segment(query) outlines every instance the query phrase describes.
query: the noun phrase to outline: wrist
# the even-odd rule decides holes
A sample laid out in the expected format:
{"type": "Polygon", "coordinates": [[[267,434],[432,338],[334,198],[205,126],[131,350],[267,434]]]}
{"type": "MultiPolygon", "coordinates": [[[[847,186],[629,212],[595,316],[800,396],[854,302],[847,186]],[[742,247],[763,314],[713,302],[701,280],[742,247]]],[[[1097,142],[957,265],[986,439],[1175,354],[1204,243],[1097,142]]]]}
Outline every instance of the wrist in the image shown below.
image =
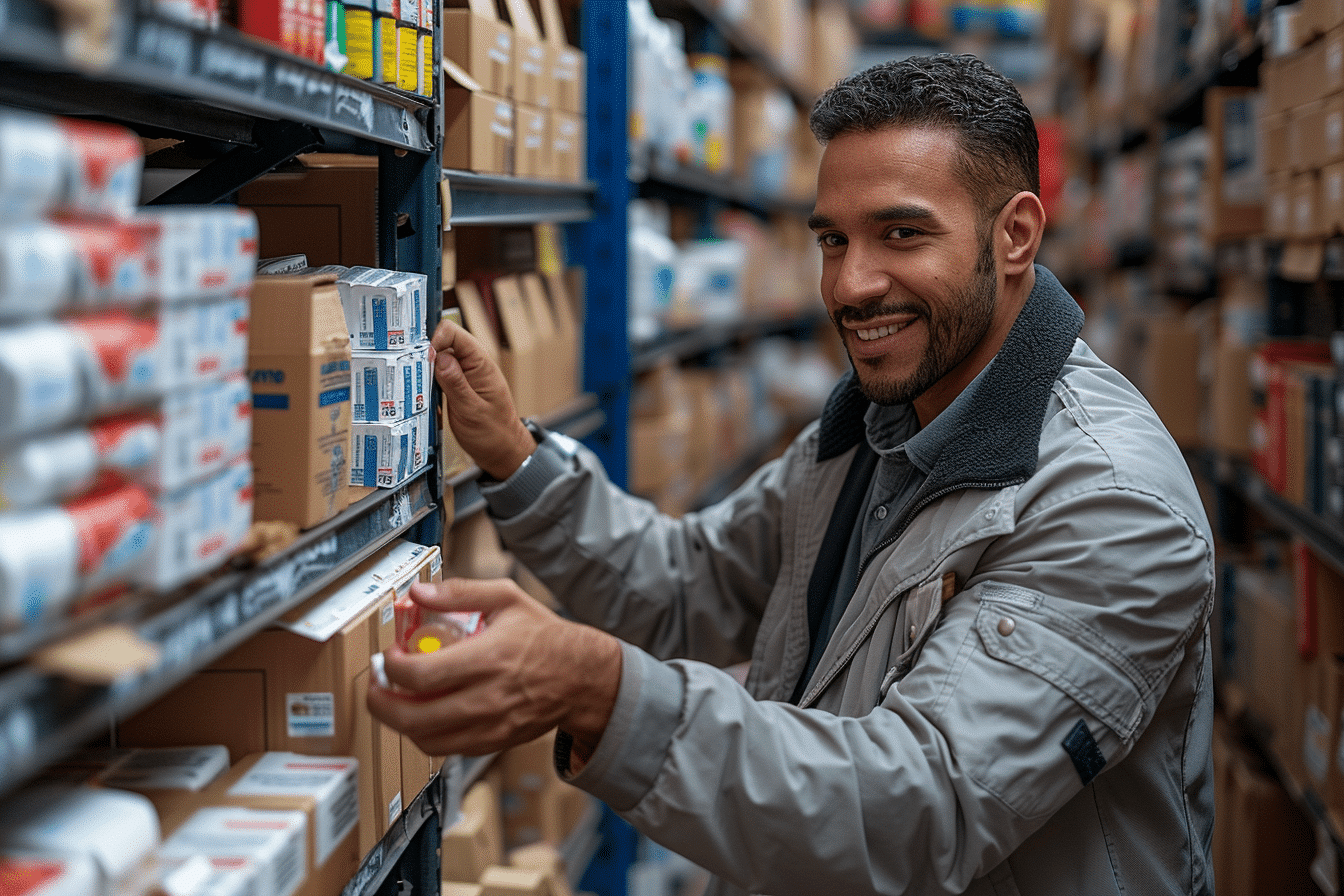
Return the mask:
{"type": "Polygon", "coordinates": [[[537,448],[538,442],[533,433],[522,420],[518,420],[508,441],[508,447],[497,456],[480,465],[482,472],[494,479],[503,482],[510,478],[527,460],[537,448]]]}
{"type": "Polygon", "coordinates": [[[586,763],[596,750],[614,709],[619,692],[622,668],[622,650],[619,642],[612,636],[585,626],[583,636],[586,643],[582,652],[586,657],[586,661],[575,664],[575,668],[585,670],[572,692],[568,710],[558,726],[572,738],[571,752],[578,761],[577,768],[586,763]]]}

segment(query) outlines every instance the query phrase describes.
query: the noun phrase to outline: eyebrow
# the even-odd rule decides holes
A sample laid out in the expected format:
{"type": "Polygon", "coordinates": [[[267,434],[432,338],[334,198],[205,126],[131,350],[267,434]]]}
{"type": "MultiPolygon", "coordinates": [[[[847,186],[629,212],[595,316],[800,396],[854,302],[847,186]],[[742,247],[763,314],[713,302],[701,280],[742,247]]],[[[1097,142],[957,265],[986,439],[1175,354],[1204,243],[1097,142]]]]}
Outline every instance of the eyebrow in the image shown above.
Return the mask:
{"type": "MultiPolygon", "coordinates": [[[[866,223],[883,223],[901,220],[927,220],[935,217],[934,212],[926,207],[910,205],[895,205],[876,210],[865,217],[866,223]]],[[[815,230],[834,226],[834,220],[826,215],[814,213],[807,218],[807,226],[811,229],[815,230]]]]}

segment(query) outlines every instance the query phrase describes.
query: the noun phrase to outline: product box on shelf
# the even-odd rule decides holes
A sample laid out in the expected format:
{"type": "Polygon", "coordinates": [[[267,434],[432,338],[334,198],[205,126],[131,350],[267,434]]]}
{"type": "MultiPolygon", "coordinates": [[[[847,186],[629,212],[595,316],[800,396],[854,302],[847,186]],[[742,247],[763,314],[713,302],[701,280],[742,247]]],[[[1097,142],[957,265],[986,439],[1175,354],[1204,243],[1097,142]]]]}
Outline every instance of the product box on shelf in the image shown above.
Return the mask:
{"type": "Polygon", "coordinates": [[[581,117],[585,114],[586,73],[587,63],[586,54],[569,43],[558,2],[554,0],[540,0],[539,5],[543,38],[553,94],[552,108],[557,111],[581,117]]]}
{"type": "Polygon", "coordinates": [[[349,268],[336,279],[349,334],[352,351],[369,350],[384,351],[411,347],[424,339],[427,279],[424,274],[354,266],[349,268]]]}
{"type": "Polygon", "coordinates": [[[1324,342],[1306,341],[1273,341],[1258,346],[1251,365],[1251,384],[1256,400],[1251,439],[1253,465],[1271,489],[1280,494],[1287,494],[1289,478],[1286,411],[1287,389],[1291,365],[1299,362],[1322,363],[1330,361],[1328,345],[1324,342]]]}
{"type": "Polygon", "coordinates": [[[574,378],[570,373],[573,356],[568,333],[561,331],[542,276],[534,271],[518,275],[517,286],[529,315],[537,356],[546,360],[546,368],[539,380],[541,406],[547,410],[558,408],[574,397],[574,378]]]}
{"type": "Polygon", "coordinates": [[[443,53],[445,61],[453,63],[478,84],[478,89],[497,97],[506,98],[513,95],[514,33],[510,25],[500,20],[494,0],[445,0],[443,12],[443,53]]]}
{"type": "Polygon", "coordinates": [[[513,394],[515,405],[522,416],[530,416],[546,411],[546,359],[539,350],[534,320],[517,275],[507,275],[493,279],[489,284],[489,296],[493,301],[499,323],[500,365],[513,394]]]}
{"type": "Polygon", "coordinates": [[[328,0],[329,4],[336,1],[341,7],[341,15],[336,27],[343,27],[345,41],[344,60],[339,59],[344,73],[363,80],[373,80],[381,65],[381,52],[376,40],[375,15],[372,0],[328,0]]]}
{"type": "Polygon", "coordinates": [[[508,95],[517,103],[548,109],[553,105],[554,85],[546,44],[543,40],[529,0],[504,0],[502,5],[507,12],[513,33],[512,78],[512,92],[508,95]]]}
{"type": "Polygon", "coordinates": [[[352,421],[359,423],[389,423],[407,419],[427,410],[432,373],[428,361],[429,342],[421,342],[403,351],[374,352],[361,350],[352,352],[351,382],[353,390],[352,403],[352,421]]]}
{"type": "Polygon", "coordinates": [[[515,150],[515,174],[520,177],[532,179],[555,180],[553,154],[554,146],[551,131],[551,120],[548,111],[539,107],[517,102],[514,107],[516,127],[515,150]]]}
{"type": "Polygon", "coordinates": [[[5,109],[0,115],[0,207],[9,221],[29,218],[57,210],[117,217],[127,216],[136,208],[145,157],[137,134],[121,126],[77,119],[38,115],[5,109]]]}
{"type": "Polygon", "coordinates": [[[1258,91],[1232,88],[1210,88],[1205,95],[1205,121],[1210,137],[1209,156],[1204,187],[1207,204],[1202,217],[1208,237],[1215,241],[1258,235],[1264,230],[1265,165],[1261,155],[1261,145],[1257,131],[1260,126],[1260,95],[1258,91]]]}
{"type": "MultiPolygon", "coordinates": [[[[376,157],[331,153],[313,153],[297,156],[293,163],[254,180],[239,190],[239,205],[254,211],[260,226],[259,250],[262,258],[304,253],[313,265],[339,264],[372,267],[378,264],[377,231],[378,162],[376,157]]],[[[347,16],[362,10],[347,9],[347,16]]]]}
{"type": "Polygon", "coordinates": [[[356,757],[313,757],[287,752],[268,752],[245,757],[226,773],[209,791],[206,797],[219,805],[265,810],[300,811],[307,817],[309,877],[301,892],[320,896],[340,891],[356,873],[360,859],[356,831],[359,819],[358,778],[361,770],[356,757]]]}
{"type": "Polygon", "coordinates": [[[428,429],[431,424],[431,414],[427,411],[413,417],[393,423],[352,423],[352,435],[350,484],[354,486],[386,488],[393,488],[407,481],[427,463],[429,443],[428,429]]]}
{"type": "Polygon", "coordinates": [[[168,302],[223,296],[246,296],[253,278],[259,251],[259,231],[257,217],[251,210],[232,206],[164,206],[141,208],[134,217],[132,222],[153,227],[159,272],[155,297],[168,302]]]}
{"type": "Polygon", "coordinates": [[[443,61],[443,110],[445,126],[442,161],[446,168],[507,175],[515,174],[515,111],[512,101],[485,90],[479,81],[445,57],[443,61]]]}
{"type": "Polygon", "coordinates": [[[194,483],[156,498],[158,520],[147,561],[137,576],[137,582],[161,591],[170,590],[221,565],[241,546],[247,535],[253,519],[253,471],[250,459],[245,457],[236,460],[221,472],[199,483],[194,483]]]}
{"type": "Polygon", "coordinates": [[[12,886],[11,896],[101,896],[103,889],[101,874],[95,862],[89,856],[20,848],[0,848],[0,879],[12,886]]]}
{"type": "Polygon", "coordinates": [[[442,881],[469,883],[477,881],[489,866],[503,864],[504,856],[500,795],[494,781],[489,776],[473,784],[462,797],[458,819],[443,829],[441,855],[442,881]]]}
{"type": "Polygon", "coordinates": [[[307,858],[307,819],[302,811],[262,810],[231,806],[208,806],[195,812],[165,840],[158,850],[158,856],[165,861],[185,861],[197,856],[205,856],[215,868],[240,868],[253,888],[242,892],[262,892],[276,896],[297,896],[310,870],[307,858]]]}
{"type": "Polygon", "coordinates": [[[323,50],[325,35],[325,10],[322,0],[301,0],[297,2],[282,2],[278,0],[239,0],[237,14],[239,30],[297,56],[320,63],[324,61],[323,50]]]}
{"type": "Polygon", "coordinates": [[[583,180],[586,170],[586,120],[577,114],[552,110],[550,114],[551,124],[550,130],[552,147],[551,151],[554,180],[564,182],[579,182],[583,180]]]}
{"type": "Polygon", "coordinates": [[[333,274],[260,276],[255,287],[257,318],[248,361],[253,397],[252,449],[255,471],[255,515],[259,520],[286,520],[306,529],[343,511],[350,501],[348,491],[351,412],[349,336],[333,274]]]}

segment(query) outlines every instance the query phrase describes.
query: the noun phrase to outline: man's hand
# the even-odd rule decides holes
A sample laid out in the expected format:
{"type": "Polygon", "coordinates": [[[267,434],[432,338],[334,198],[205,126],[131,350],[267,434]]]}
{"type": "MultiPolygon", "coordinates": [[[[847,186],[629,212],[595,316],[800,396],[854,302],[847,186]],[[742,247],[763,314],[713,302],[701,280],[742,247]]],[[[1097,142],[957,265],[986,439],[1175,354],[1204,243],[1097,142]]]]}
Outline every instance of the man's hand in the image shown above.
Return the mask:
{"type": "Polygon", "coordinates": [[[565,620],[525,594],[513,581],[450,579],[437,586],[418,584],[411,587],[411,597],[428,609],[451,611],[481,611],[484,629],[477,634],[430,654],[411,655],[395,647],[385,650],[385,667],[391,690],[371,683],[367,700],[371,713],[388,726],[405,734],[427,755],[482,755],[527,742],[558,726],[574,737],[574,754],[585,760],[595,750],[617,699],[623,658],[618,640],[596,629],[565,620]]]}
{"type": "Polygon", "coordinates": [[[498,366],[487,356],[479,342],[464,329],[449,320],[443,319],[432,337],[431,356],[436,379],[446,398],[448,422],[457,441],[485,473],[500,481],[507,479],[536,448],[535,440],[518,417],[510,391],[498,366]]]}

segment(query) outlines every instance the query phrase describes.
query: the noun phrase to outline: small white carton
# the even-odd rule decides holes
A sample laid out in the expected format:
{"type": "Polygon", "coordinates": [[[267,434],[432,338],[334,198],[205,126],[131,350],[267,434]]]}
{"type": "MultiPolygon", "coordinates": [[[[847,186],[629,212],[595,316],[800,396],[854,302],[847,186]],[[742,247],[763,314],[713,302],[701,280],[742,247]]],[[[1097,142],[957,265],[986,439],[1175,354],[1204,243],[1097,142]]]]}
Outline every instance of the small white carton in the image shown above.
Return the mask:
{"type": "Polygon", "coordinates": [[[139,580],[141,584],[160,590],[169,590],[224,563],[242,543],[252,523],[253,481],[250,457],[244,455],[218,474],[203,481],[157,498],[159,526],[139,580]]]}
{"type": "Polygon", "coordinates": [[[428,431],[431,424],[429,411],[392,424],[378,423],[352,423],[352,454],[351,485],[390,488],[405,482],[426,464],[428,453],[428,431]]]}
{"type": "Polygon", "coordinates": [[[389,423],[407,419],[428,410],[430,373],[428,358],[429,342],[421,342],[403,352],[382,352],[362,351],[352,352],[352,418],[354,422],[389,423]]]}
{"type": "Polygon", "coordinates": [[[400,349],[414,345],[425,338],[425,310],[427,279],[424,274],[403,272],[356,266],[346,269],[337,281],[353,350],[379,350],[400,349]]]}
{"type": "Polygon", "coordinates": [[[307,833],[306,815],[300,811],[260,810],[237,807],[209,807],[197,811],[159,848],[159,856],[166,861],[189,859],[194,856],[205,856],[217,868],[225,869],[250,866],[255,868],[255,892],[279,896],[292,896],[302,884],[308,872],[306,843],[307,833]]]}
{"type": "Polygon", "coordinates": [[[255,212],[233,206],[161,206],[144,208],[137,212],[134,222],[154,227],[157,237],[155,241],[158,272],[154,297],[166,302],[175,302],[225,296],[247,296],[257,264],[259,231],[255,212]]]}
{"type": "Polygon", "coordinates": [[[358,761],[352,757],[306,756],[288,752],[268,752],[258,757],[256,761],[227,791],[230,796],[258,797],[281,796],[311,796],[315,802],[313,839],[315,867],[323,864],[358,822],[359,814],[357,781],[358,761]]]}

